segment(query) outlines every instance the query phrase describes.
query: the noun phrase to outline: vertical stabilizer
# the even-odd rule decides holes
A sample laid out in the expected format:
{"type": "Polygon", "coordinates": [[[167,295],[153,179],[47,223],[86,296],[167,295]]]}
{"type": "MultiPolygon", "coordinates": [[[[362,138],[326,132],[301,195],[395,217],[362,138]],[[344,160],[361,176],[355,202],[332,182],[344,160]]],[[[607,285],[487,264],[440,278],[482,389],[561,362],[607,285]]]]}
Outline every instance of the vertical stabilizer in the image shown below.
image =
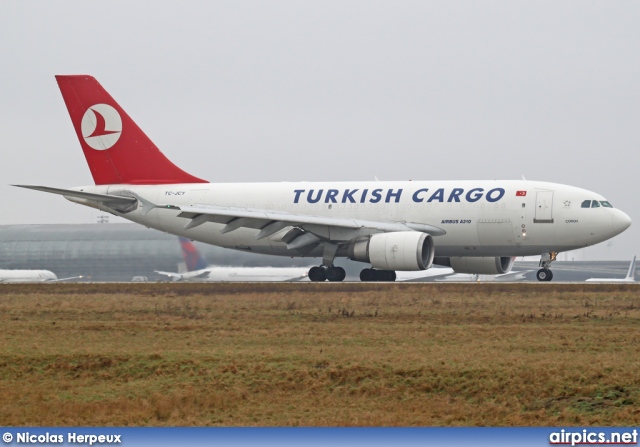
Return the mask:
{"type": "Polygon", "coordinates": [[[625,279],[629,281],[635,281],[635,275],[636,261],[636,257],[635,254],[631,262],[627,275],[625,279]]]}
{"type": "Polygon", "coordinates": [[[111,184],[165,184],[188,183],[206,183],[206,181],[193,176],[185,172],[169,161],[120,106],[98,82],[95,78],[87,75],[58,75],[56,78],[61,92],[96,185],[111,184]]]}
{"type": "Polygon", "coordinates": [[[190,240],[179,236],[179,241],[181,246],[182,254],[188,271],[190,272],[205,269],[209,266],[208,265],[195,246],[190,240]]]}

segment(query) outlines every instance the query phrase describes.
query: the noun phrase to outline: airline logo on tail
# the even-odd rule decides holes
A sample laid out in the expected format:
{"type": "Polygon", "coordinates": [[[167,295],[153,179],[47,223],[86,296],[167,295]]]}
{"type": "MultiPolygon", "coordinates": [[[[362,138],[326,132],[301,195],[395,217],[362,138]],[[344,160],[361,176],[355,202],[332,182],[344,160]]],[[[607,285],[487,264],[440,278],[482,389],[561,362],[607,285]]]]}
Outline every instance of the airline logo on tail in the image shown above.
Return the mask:
{"type": "Polygon", "coordinates": [[[81,121],[81,129],[84,140],[90,147],[96,150],[106,150],[112,147],[119,140],[122,130],[122,120],[116,109],[107,104],[95,104],[87,109],[81,121]]]}
{"type": "Polygon", "coordinates": [[[202,257],[192,242],[188,239],[183,237],[179,237],[179,241],[181,246],[183,258],[185,262],[188,271],[193,271],[200,270],[204,269],[208,267],[207,263],[202,257]]]}
{"type": "Polygon", "coordinates": [[[70,117],[96,185],[120,184],[141,185],[175,184],[184,183],[209,183],[183,171],[166,158],[148,137],[131,118],[93,77],[86,75],[57,75],[57,80],[70,117]]]}

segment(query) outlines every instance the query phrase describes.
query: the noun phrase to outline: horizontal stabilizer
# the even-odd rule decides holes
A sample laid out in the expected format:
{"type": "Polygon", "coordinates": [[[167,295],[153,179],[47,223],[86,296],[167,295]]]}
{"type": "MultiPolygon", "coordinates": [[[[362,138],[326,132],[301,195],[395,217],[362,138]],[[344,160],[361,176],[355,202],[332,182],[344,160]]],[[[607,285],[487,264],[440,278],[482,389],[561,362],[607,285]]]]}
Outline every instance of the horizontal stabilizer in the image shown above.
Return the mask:
{"type": "Polygon", "coordinates": [[[35,190],[71,197],[108,203],[131,204],[135,203],[137,199],[133,197],[119,196],[112,195],[91,193],[80,191],[63,189],[43,186],[23,185],[11,185],[18,187],[35,190]]]}

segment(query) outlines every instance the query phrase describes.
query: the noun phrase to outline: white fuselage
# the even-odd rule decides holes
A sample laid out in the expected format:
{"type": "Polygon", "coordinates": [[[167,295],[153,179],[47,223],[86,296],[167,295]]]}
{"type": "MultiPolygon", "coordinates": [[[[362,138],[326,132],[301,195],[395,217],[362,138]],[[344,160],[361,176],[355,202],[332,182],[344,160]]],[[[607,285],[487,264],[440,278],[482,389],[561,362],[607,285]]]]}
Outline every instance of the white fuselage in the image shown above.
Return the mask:
{"type": "Polygon", "coordinates": [[[427,270],[421,271],[407,271],[397,272],[396,281],[400,282],[405,281],[420,281],[425,280],[429,278],[446,277],[448,275],[455,274],[454,270],[448,267],[434,267],[427,270]]]}
{"type": "Polygon", "coordinates": [[[436,281],[443,282],[511,282],[522,281],[526,279],[525,276],[528,271],[522,272],[512,272],[497,275],[475,274],[462,274],[460,273],[451,275],[440,279],[436,279],[436,281]]]}
{"type": "Polygon", "coordinates": [[[54,281],[58,279],[53,272],[46,270],[12,270],[0,269],[0,283],[33,282],[37,282],[54,281]]]}
{"type": "MultiPolygon", "coordinates": [[[[320,249],[301,254],[288,249],[286,243],[280,241],[277,234],[257,241],[258,229],[244,227],[225,233],[219,232],[225,224],[210,222],[188,229],[183,228],[190,220],[178,216],[180,211],[166,206],[188,206],[211,205],[264,210],[301,215],[356,219],[384,222],[397,222],[427,224],[444,230],[447,234],[434,236],[435,256],[524,256],[571,250],[602,242],[624,231],[630,224],[629,216],[617,209],[603,206],[584,208],[580,205],[587,200],[606,201],[600,194],[568,185],[531,181],[400,181],[396,182],[362,182],[318,183],[302,182],[222,184],[114,185],[91,186],[73,189],[102,194],[117,194],[124,191],[131,192],[157,206],[150,209],[145,206],[119,216],[168,233],[219,246],[261,253],[288,256],[323,256],[320,249]]],[[[66,197],[73,201],[112,212],[109,208],[88,200],[66,197]]],[[[343,250],[337,256],[346,256],[343,250]]]]}
{"type": "Polygon", "coordinates": [[[610,283],[633,283],[637,282],[634,279],[630,278],[590,278],[584,281],[589,282],[610,283]]]}
{"type": "Polygon", "coordinates": [[[278,281],[282,282],[289,281],[308,281],[307,274],[309,267],[299,268],[251,267],[210,267],[200,272],[206,272],[206,276],[196,277],[190,281],[213,282],[261,282],[278,281]]]}

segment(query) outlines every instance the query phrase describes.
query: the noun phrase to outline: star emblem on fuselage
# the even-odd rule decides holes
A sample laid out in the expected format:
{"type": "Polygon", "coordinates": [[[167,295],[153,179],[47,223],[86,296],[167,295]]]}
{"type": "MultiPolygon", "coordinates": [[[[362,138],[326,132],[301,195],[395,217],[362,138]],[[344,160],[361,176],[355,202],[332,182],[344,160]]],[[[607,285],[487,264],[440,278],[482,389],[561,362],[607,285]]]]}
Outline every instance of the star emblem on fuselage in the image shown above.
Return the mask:
{"type": "Polygon", "coordinates": [[[571,201],[567,200],[565,201],[564,202],[564,206],[566,207],[570,207],[571,203],[571,201]]]}

